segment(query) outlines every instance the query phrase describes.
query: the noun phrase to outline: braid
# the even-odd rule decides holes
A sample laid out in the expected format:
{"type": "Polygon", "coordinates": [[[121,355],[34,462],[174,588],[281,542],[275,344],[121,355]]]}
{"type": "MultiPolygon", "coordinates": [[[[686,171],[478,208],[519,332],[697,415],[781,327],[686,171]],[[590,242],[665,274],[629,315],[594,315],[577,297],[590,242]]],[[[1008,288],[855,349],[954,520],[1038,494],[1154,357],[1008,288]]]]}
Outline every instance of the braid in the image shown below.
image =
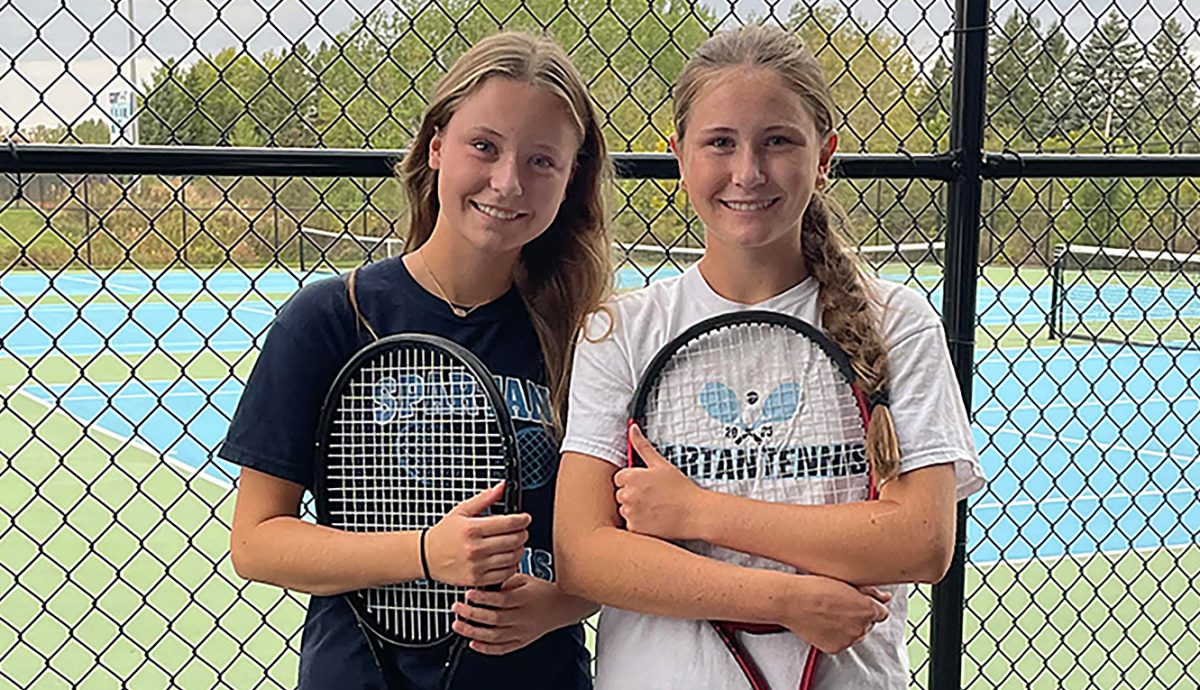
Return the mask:
{"type": "MultiPolygon", "coordinates": [[[[889,373],[887,352],[860,264],[846,249],[838,232],[831,222],[831,207],[820,192],[815,192],[803,217],[801,231],[803,256],[807,267],[820,286],[819,298],[823,328],[848,355],[862,391],[871,402],[866,451],[878,486],[898,476],[900,454],[893,422],[886,401],[889,373]]],[[[833,214],[840,216],[834,207],[833,214]]]]}

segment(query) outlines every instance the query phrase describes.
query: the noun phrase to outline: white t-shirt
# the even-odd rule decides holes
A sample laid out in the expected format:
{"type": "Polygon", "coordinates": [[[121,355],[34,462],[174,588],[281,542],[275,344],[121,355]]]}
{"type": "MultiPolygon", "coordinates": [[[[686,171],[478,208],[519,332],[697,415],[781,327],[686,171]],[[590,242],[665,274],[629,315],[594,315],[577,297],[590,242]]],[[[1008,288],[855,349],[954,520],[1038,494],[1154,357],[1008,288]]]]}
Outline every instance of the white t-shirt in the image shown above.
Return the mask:
{"type": "MultiPolygon", "coordinates": [[[[757,309],[781,312],[820,326],[817,280],[810,278],[781,294],[753,306],[732,302],[715,293],[694,265],[680,275],[620,297],[591,319],[585,337],[577,346],[571,384],[568,423],[562,451],[590,455],[624,467],[626,460],[627,407],[642,373],[660,347],[693,324],[720,313],[757,309]]],[[[938,315],[918,293],[898,284],[873,279],[871,288],[882,307],[883,334],[889,351],[891,409],[901,448],[901,473],[929,465],[954,463],[958,500],[983,487],[984,480],[938,315]]],[[[707,622],[650,616],[611,607],[603,607],[597,641],[597,690],[713,688],[744,688],[746,680],[707,622]]],[[[839,655],[822,657],[815,679],[819,687],[874,689],[906,688],[909,680],[905,634],[908,586],[891,586],[890,616],[862,642],[839,655]]],[[[771,688],[798,687],[809,646],[790,632],[765,636],[741,635],[749,652],[759,664],[771,688]]]]}

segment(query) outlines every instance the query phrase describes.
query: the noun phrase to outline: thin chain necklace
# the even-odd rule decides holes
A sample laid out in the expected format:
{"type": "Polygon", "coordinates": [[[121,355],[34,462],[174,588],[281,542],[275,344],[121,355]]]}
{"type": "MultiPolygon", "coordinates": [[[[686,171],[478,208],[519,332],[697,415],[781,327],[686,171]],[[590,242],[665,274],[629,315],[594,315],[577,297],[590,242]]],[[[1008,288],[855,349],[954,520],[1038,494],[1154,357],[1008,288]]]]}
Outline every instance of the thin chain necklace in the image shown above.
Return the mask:
{"type": "Polygon", "coordinates": [[[426,271],[438,292],[438,296],[445,302],[455,316],[461,318],[465,318],[474,311],[480,307],[483,303],[477,304],[469,307],[456,304],[451,300],[434,273],[430,267],[422,252],[418,250],[416,253],[426,271]]]}

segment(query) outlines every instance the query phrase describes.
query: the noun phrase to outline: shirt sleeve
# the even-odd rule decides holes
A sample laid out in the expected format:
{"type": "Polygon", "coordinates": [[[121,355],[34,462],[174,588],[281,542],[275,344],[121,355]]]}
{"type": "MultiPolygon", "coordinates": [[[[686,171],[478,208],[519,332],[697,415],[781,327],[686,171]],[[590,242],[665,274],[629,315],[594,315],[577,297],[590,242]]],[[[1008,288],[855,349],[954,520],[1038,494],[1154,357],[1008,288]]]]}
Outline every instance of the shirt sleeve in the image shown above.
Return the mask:
{"type": "Polygon", "coordinates": [[[585,454],[622,466],[626,463],[628,417],[626,408],[634,393],[634,380],[628,347],[623,342],[622,334],[614,323],[615,311],[599,311],[591,317],[576,346],[570,389],[567,425],[562,451],[585,454]]]}
{"type": "Polygon", "coordinates": [[[978,458],[967,414],[949,356],[948,346],[940,320],[930,306],[914,293],[897,295],[890,306],[898,312],[885,317],[885,330],[889,331],[890,405],[901,452],[901,473],[937,464],[953,463],[956,477],[956,498],[960,500],[981,488],[985,480],[978,458]]]}
{"type": "Polygon", "coordinates": [[[227,434],[217,454],[229,461],[310,488],[313,484],[317,425],[324,399],[347,355],[336,308],[339,296],[337,285],[314,284],[301,290],[281,308],[267,335],[240,399],[227,434]]]}

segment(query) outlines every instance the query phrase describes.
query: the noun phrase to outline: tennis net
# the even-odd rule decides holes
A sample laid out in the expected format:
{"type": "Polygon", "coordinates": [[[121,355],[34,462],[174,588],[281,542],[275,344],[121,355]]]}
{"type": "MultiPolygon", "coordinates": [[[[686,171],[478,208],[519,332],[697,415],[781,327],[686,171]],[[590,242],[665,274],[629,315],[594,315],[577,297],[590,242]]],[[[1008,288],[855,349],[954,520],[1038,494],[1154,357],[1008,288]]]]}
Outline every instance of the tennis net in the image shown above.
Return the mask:
{"type": "MultiPolygon", "coordinates": [[[[676,274],[698,260],[703,254],[703,248],[683,245],[623,243],[618,241],[613,246],[613,257],[617,272],[617,287],[622,290],[635,289],[661,278],[676,274]]],[[[883,277],[904,282],[940,281],[943,272],[945,245],[941,242],[916,242],[881,245],[854,246],[850,249],[858,254],[869,268],[883,277]]]]}
{"type": "Polygon", "coordinates": [[[1200,327],[1200,254],[1168,251],[1066,244],[1056,247],[1050,269],[1051,281],[1050,331],[1053,338],[1195,350],[1200,344],[1196,337],[1200,327]]]}
{"type": "Polygon", "coordinates": [[[404,241],[393,237],[380,237],[356,235],[345,232],[335,232],[305,227],[300,227],[297,232],[299,263],[301,271],[324,271],[336,273],[344,269],[391,257],[400,256],[403,252],[404,241]]]}

